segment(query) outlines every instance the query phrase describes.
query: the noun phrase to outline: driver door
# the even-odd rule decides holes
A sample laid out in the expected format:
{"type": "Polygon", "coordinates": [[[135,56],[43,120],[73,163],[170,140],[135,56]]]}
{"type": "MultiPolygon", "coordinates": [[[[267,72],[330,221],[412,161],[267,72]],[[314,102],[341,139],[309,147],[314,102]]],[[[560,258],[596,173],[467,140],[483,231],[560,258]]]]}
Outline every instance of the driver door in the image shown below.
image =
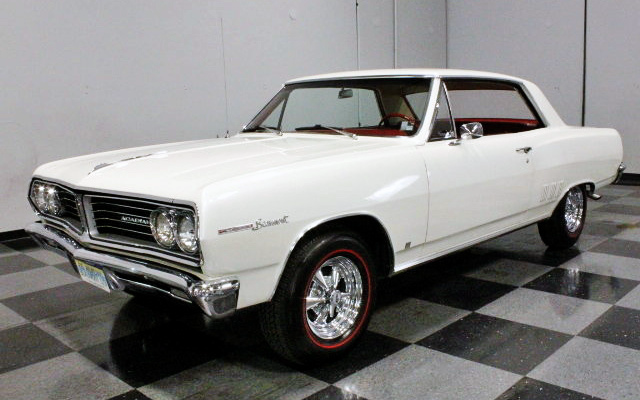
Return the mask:
{"type": "Polygon", "coordinates": [[[533,169],[528,155],[515,150],[522,147],[522,139],[517,133],[493,135],[464,140],[460,138],[455,120],[456,114],[456,102],[451,102],[446,81],[441,86],[438,100],[437,113],[429,141],[422,147],[429,180],[429,204],[427,242],[428,255],[465,245],[524,222],[530,196],[533,169]]]}

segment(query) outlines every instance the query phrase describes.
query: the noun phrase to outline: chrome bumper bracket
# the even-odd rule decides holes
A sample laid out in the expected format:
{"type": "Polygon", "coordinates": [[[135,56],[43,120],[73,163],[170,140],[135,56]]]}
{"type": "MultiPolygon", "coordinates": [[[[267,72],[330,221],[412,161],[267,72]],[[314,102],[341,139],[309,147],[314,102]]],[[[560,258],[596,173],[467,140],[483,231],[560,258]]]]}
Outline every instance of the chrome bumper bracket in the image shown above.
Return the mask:
{"type": "Polygon", "coordinates": [[[593,200],[599,200],[603,197],[602,196],[593,192],[588,192],[587,195],[587,197],[593,200]]]}
{"type": "Polygon", "coordinates": [[[622,162],[621,162],[618,168],[615,180],[613,182],[614,184],[619,182],[621,179],[623,174],[626,169],[626,165],[622,162]]]}

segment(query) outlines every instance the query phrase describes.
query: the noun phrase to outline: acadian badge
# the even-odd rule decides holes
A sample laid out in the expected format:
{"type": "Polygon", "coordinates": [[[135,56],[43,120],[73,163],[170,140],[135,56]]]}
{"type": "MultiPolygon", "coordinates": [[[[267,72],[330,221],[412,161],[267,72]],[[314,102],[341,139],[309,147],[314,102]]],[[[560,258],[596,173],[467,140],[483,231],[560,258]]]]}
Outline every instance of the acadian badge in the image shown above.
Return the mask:
{"type": "Polygon", "coordinates": [[[150,223],[149,219],[138,217],[127,216],[123,215],[122,217],[121,215],[121,221],[124,222],[131,223],[139,225],[143,225],[145,226],[150,224],[150,223]]]}

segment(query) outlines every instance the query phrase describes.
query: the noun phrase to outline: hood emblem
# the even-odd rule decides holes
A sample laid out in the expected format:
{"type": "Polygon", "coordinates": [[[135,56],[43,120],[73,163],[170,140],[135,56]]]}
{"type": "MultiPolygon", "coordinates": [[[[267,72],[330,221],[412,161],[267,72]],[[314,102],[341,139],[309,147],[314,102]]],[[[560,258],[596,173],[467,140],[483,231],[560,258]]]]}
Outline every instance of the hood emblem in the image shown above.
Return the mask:
{"type": "Polygon", "coordinates": [[[93,170],[88,174],[90,174],[98,170],[118,163],[128,161],[134,160],[136,159],[148,157],[153,155],[153,153],[149,154],[131,157],[116,161],[109,163],[101,163],[95,166],[93,170]]]}
{"type": "Polygon", "coordinates": [[[102,163],[97,165],[96,165],[92,171],[90,172],[93,172],[100,169],[108,166],[112,164],[113,163],[102,163]]]}

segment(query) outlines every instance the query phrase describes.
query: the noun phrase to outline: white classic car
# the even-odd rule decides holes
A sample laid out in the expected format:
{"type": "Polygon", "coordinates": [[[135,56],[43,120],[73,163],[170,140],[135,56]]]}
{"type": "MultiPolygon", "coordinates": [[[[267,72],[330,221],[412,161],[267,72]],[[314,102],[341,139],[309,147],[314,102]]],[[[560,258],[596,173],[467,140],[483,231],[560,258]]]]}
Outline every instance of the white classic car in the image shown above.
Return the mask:
{"type": "Polygon", "coordinates": [[[260,304],[261,327],[269,344],[284,357],[300,364],[334,357],[348,349],[365,329],[373,308],[377,280],[536,222],[543,241],[552,248],[568,248],[576,242],[585,224],[587,197],[597,199],[596,189],[615,181],[623,169],[621,139],[615,130],[566,126],[536,85],[514,77],[490,73],[452,70],[415,69],[362,71],[308,77],[289,81],[237,136],[121,150],[53,162],[38,167],[30,184],[29,201],[40,219],[25,229],[43,247],[66,255],[82,278],[108,291],[157,292],[197,305],[212,318],[228,317],[237,309],[260,304]]]}

